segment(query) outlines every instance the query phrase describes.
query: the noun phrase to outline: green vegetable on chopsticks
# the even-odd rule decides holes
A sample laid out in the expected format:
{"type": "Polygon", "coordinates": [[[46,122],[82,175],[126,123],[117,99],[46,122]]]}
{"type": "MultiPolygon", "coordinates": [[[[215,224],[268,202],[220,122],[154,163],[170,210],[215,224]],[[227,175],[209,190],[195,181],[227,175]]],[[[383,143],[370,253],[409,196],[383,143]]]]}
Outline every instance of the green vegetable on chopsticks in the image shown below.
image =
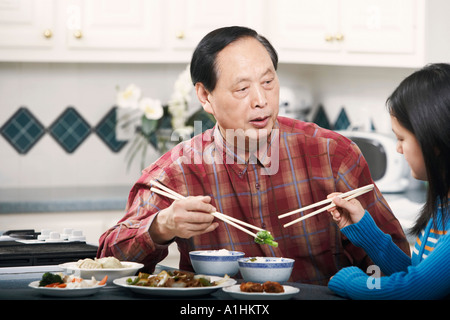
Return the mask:
{"type": "Polygon", "coordinates": [[[278,247],[278,243],[272,240],[274,240],[274,239],[270,232],[263,230],[264,231],[259,231],[256,235],[258,236],[253,240],[258,244],[267,244],[276,247],[278,247]]]}

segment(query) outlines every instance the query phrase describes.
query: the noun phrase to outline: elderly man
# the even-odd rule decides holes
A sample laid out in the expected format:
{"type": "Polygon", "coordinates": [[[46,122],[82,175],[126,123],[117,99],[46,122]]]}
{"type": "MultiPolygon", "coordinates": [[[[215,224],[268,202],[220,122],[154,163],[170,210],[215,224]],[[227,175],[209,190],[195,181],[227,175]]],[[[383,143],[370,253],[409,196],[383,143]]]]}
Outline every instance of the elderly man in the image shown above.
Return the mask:
{"type": "MultiPolygon", "coordinates": [[[[334,132],[323,129],[314,124],[277,116],[279,103],[279,80],[276,72],[278,60],[276,51],[268,41],[253,30],[242,27],[228,27],[214,30],[203,38],[194,52],[191,63],[191,74],[198,98],[206,112],[211,113],[217,121],[216,126],[178,145],[147,168],[131,190],[125,216],[113,227],[105,232],[100,239],[99,256],[115,256],[121,260],[137,261],[143,263],[148,271],[152,271],[157,263],[167,256],[169,244],[176,240],[180,254],[180,269],[192,270],[188,251],[206,249],[223,249],[242,251],[248,256],[276,256],[296,259],[290,281],[326,285],[331,276],[344,266],[355,265],[365,269],[371,263],[365,252],[345,239],[329,214],[325,212],[285,228],[284,224],[299,216],[292,216],[282,219],[277,216],[324,199],[332,192],[344,192],[373,183],[367,163],[355,144],[334,132]],[[251,236],[211,215],[216,210],[271,232],[279,247],[257,244],[251,236]],[[151,180],[156,180],[187,198],[175,201],[151,191],[151,180]]],[[[377,188],[359,198],[365,207],[369,207],[373,218],[382,230],[390,235],[399,247],[409,254],[409,248],[401,227],[377,188]]]]}

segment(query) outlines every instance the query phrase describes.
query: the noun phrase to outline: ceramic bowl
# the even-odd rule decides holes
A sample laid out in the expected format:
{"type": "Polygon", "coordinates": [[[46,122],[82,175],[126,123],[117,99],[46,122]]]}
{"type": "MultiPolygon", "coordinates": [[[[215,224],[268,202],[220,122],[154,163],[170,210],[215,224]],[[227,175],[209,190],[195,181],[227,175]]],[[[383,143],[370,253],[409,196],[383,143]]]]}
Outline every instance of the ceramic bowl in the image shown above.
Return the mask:
{"type": "Polygon", "coordinates": [[[230,251],[222,249],[223,250],[206,250],[192,251],[189,253],[191,262],[194,269],[197,274],[210,275],[223,277],[223,276],[227,275],[231,277],[237,274],[239,268],[237,260],[245,255],[243,252],[235,251],[230,251]]]}
{"type": "Polygon", "coordinates": [[[125,261],[120,261],[124,268],[113,268],[91,269],[87,269],[79,268],[76,262],[71,262],[58,265],[68,274],[73,274],[84,279],[91,279],[91,277],[95,277],[96,280],[102,280],[104,276],[108,275],[107,283],[113,283],[113,280],[124,277],[131,276],[135,275],[139,269],[141,269],[144,265],[140,263],[131,262],[125,261]]]}
{"type": "Polygon", "coordinates": [[[245,282],[252,282],[263,283],[267,281],[273,281],[281,283],[288,281],[292,272],[294,264],[294,260],[289,258],[271,257],[255,257],[251,258],[242,258],[238,259],[239,270],[245,282]]]}

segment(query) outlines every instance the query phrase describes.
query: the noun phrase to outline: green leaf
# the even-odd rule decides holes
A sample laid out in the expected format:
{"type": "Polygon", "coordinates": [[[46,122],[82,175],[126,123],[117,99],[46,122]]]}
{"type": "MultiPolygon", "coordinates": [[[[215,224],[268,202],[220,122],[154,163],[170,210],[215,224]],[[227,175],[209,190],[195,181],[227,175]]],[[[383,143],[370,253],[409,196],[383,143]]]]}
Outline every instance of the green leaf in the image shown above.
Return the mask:
{"type": "Polygon", "coordinates": [[[148,136],[156,130],[158,124],[158,120],[151,119],[147,119],[144,115],[142,118],[142,124],[141,129],[143,134],[147,136],[148,136]]]}

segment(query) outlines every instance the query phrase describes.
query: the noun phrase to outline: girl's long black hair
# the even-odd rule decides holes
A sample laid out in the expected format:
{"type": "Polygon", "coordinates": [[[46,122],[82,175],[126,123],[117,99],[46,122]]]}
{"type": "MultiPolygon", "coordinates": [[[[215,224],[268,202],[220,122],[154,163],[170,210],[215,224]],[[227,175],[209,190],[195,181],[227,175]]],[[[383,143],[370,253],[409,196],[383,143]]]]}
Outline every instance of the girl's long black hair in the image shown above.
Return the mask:
{"type": "Polygon", "coordinates": [[[396,118],[401,125],[414,134],[422,150],[427,174],[428,188],[426,202],[410,232],[415,235],[419,235],[432,217],[436,222],[437,207],[442,206],[442,212],[447,214],[443,217],[443,223],[448,218],[449,206],[448,195],[450,188],[450,64],[439,63],[428,65],[404,79],[387,100],[387,105],[390,115],[396,118]]]}

